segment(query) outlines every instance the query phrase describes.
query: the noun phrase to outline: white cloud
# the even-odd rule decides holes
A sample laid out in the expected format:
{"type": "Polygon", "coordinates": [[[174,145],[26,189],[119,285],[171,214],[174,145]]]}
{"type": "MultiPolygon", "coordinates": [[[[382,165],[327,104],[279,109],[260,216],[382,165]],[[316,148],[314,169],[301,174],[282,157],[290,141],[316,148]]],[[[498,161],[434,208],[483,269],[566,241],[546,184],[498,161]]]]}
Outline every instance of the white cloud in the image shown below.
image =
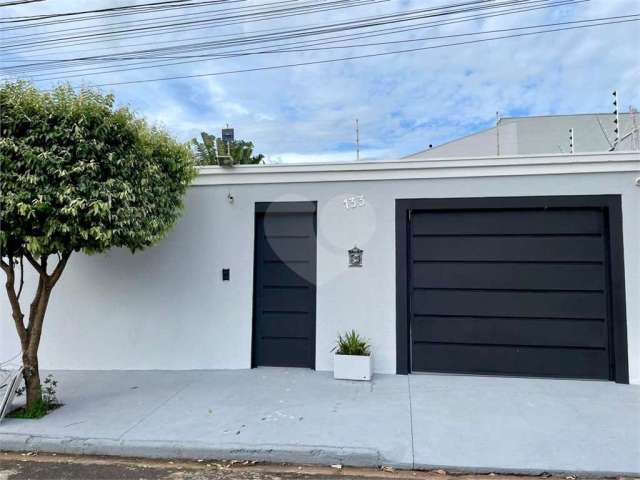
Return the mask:
{"type": "MultiPolygon", "coordinates": [[[[633,103],[640,107],[639,25],[635,23],[570,31],[338,63],[174,81],[109,87],[120,100],[154,121],[163,122],[175,135],[185,140],[204,130],[215,132],[227,123],[235,127],[238,137],[254,141],[257,150],[275,161],[342,161],[354,158],[354,117],[360,120],[362,157],[398,157],[461,136],[492,123],[497,110],[509,115],[592,112],[610,110],[610,90],[617,88],[624,108],[633,103]]],[[[102,83],[176,75],[186,75],[316,60],[466,40],[466,38],[341,50],[245,57],[137,71],[84,77],[85,82],[102,83]]],[[[586,3],[488,19],[471,24],[463,23],[412,32],[412,38],[505,28],[578,19],[640,13],[640,4],[635,0],[593,0],[586,3]]],[[[175,33],[161,37],[164,41],[253,31],[341,21],[343,19],[424,7],[422,0],[392,1],[370,6],[224,28],[175,33]]],[[[58,0],[44,5],[10,9],[9,16],[79,9],[76,1],[58,0]]],[[[100,1],[95,6],[130,4],[130,0],[100,1]]],[[[381,36],[360,42],[387,40],[381,36]]],[[[139,38],[136,43],[148,42],[154,38],[139,38]]],[[[72,49],[87,52],[87,47],[77,46],[72,49]]],[[[30,52],[33,59],[46,53],[30,52]]],[[[391,39],[408,38],[398,34],[391,39]]]]}

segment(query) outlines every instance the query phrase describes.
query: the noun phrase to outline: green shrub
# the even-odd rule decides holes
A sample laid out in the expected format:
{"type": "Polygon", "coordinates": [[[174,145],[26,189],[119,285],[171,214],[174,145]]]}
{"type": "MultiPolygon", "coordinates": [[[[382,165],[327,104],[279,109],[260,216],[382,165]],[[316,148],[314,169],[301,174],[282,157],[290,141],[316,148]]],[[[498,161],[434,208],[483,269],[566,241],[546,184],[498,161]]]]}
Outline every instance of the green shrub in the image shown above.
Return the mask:
{"type": "Polygon", "coordinates": [[[359,335],[355,330],[352,330],[338,335],[337,344],[333,350],[340,355],[345,355],[370,356],[370,346],[367,340],[359,335]]]}
{"type": "MultiPolygon", "coordinates": [[[[41,394],[29,408],[25,407],[18,408],[9,414],[8,416],[12,418],[31,419],[35,419],[43,417],[50,411],[62,406],[58,401],[56,392],[58,383],[52,375],[48,375],[43,382],[43,387],[41,390],[41,394]]],[[[24,393],[24,386],[15,393],[19,396],[24,393]]]]}

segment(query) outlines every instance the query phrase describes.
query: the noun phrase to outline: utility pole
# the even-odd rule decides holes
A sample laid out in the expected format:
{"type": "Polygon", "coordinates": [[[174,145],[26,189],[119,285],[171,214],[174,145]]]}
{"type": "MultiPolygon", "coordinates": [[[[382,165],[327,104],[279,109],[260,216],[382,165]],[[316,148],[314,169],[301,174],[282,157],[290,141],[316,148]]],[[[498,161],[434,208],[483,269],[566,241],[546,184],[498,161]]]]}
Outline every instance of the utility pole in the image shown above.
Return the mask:
{"type": "Polygon", "coordinates": [[[359,137],[359,122],[357,118],[355,120],[355,124],[356,144],[356,160],[359,161],[360,159],[359,137]]]}

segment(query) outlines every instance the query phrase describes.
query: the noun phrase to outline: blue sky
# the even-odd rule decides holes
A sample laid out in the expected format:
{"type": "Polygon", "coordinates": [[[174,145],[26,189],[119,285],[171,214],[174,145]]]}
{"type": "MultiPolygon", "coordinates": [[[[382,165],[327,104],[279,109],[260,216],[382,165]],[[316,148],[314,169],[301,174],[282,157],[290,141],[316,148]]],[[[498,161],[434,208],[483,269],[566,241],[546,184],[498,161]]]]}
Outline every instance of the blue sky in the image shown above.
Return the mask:
{"type": "MultiPolygon", "coordinates": [[[[217,134],[226,123],[235,128],[237,137],[254,141],[257,151],[265,154],[269,162],[320,161],[355,160],[354,119],[359,118],[362,159],[397,158],[493,125],[496,110],[506,116],[603,112],[611,110],[611,90],[618,89],[623,112],[632,104],[640,108],[640,22],[638,22],[379,57],[277,70],[107,87],[119,100],[153,122],[160,123],[181,140],[186,140],[205,130],[217,134]]],[[[79,76],[68,80],[74,85],[105,83],[178,75],[198,74],[295,62],[304,62],[443,43],[439,41],[413,42],[410,47],[394,45],[296,53],[286,53],[200,62],[191,64],[138,71],[79,76]]],[[[438,27],[388,38],[393,40],[515,27],[572,20],[640,13],[640,0],[593,0],[571,5],[438,27]]],[[[453,3],[453,0],[391,0],[382,3],[265,22],[256,22],[164,35],[163,41],[182,41],[186,38],[226,34],[245,35],[259,29],[304,26],[453,3]]],[[[34,5],[1,9],[4,17],[71,11],[79,9],[132,4],[133,0],[79,2],[71,0],[50,0],[34,5]]],[[[73,46],[6,56],[12,60],[71,56],[88,50],[73,46]]],[[[117,50],[118,44],[105,43],[93,47],[117,50]]],[[[3,45],[12,43],[11,32],[3,32],[3,45]]],[[[249,0],[245,3],[264,4],[275,0],[249,0]]],[[[52,86],[47,81],[36,84],[44,88],[52,86]]]]}

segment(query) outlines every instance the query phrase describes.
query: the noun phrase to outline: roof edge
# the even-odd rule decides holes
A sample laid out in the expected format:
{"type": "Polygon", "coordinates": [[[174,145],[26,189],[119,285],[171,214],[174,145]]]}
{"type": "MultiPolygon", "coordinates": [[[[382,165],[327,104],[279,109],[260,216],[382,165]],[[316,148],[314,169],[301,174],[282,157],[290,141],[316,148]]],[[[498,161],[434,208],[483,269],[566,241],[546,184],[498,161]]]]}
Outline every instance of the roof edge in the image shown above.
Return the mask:
{"type": "Polygon", "coordinates": [[[231,167],[208,166],[199,168],[199,174],[194,182],[195,185],[215,185],[255,183],[296,183],[338,181],[384,180],[391,179],[476,177],[490,176],[579,173],[620,172],[640,172],[640,154],[636,152],[615,152],[600,153],[562,154],[553,154],[529,156],[513,156],[442,159],[418,159],[338,163],[283,164],[271,165],[243,165],[231,167]]]}

